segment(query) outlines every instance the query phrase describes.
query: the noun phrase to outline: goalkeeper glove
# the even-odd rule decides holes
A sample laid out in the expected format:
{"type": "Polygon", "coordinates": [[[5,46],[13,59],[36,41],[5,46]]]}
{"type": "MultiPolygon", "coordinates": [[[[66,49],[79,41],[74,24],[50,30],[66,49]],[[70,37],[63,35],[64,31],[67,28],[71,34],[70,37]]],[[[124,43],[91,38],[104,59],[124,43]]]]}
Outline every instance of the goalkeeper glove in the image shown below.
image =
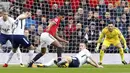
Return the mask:
{"type": "Polygon", "coordinates": [[[129,51],[129,49],[125,43],[124,45],[124,52],[128,53],[129,51]]]}
{"type": "Polygon", "coordinates": [[[125,49],[124,47],[124,52],[129,53],[129,48],[127,46],[125,49]]]}
{"type": "Polygon", "coordinates": [[[100,45],[100,43],[98,43],[96,48],[95,51],[96,52],[98,52],[100,45]]]}

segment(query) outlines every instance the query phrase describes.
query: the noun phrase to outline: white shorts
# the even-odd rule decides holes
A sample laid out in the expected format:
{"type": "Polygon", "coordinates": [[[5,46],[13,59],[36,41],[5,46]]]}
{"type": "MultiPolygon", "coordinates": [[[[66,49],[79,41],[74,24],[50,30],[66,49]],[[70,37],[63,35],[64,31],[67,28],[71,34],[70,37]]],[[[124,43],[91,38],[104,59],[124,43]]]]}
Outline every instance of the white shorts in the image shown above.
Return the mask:
{"type": "Polygon", "coordinates": [[[46,32],[43,32],[40,37],[41,48],[42,47],[48,47],[46,46],[51,44],[56,40],[53,36],[46,32]]]}

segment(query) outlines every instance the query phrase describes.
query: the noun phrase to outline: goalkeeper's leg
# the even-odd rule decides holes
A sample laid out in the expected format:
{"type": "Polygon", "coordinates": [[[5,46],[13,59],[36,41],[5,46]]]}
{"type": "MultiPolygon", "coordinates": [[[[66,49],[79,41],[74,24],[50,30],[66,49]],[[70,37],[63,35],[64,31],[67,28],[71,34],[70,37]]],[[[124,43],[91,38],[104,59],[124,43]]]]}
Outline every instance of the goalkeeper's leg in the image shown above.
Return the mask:
{"type": "Polygon", "coordinates": [[[128,63],[124,60],[124,52],[122,47],[121,44],[119,44],[115,47],[119,48],[119,52],[121,57],[121,60],[124,65],[128,63]]]}
{"type": "Polygon", "coordinates": [[[103,60],[104,55],[104,51],[107,47],[104,45],[102,45],[102,47],[100,51],[100,60],[99,64],[101,65],[103,60]]]}

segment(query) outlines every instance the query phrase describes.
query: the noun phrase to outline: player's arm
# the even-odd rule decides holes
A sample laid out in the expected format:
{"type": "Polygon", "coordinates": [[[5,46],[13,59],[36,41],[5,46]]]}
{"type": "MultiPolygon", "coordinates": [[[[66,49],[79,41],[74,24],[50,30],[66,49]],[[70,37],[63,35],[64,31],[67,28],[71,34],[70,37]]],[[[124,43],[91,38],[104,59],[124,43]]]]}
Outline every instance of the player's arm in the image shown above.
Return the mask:
{"type": "Polygon", "coordinates": [[[64,40],[64,39],[59,37],[57,33],[56,33],[55,37],[58,41],[62,42],[69,43],[68,41],[64,40]]]}
{"type": "Polygon", "coordinates": [[[120,31],[121,30],[118,30],[120,39],[121,39],[124,45],[124,49],[126,49],[127,48],[126,41],[124,37],[120,31]]]}
{"type": "Polygon", "coordinates": [[[19,15],[17,19],[21,20],[24,19],[28,18],[29,16],[30,15],[26,13],[24,14],[19,15]]]}
{"type": "Polygon", "coordinates": [[[87,58],[86,59],[87,61],[86,62],[95,67],[99,68],[103,68],[103,66],[99,65],[97,65],[99,64],[95,62],[97,61],[94,61],[92,57],[90,52],[87,50],[86,49],[86,54],[87,58]]]}
{"type": "Polygon", "coordinates": [[[101,43],[103,38],[104,38],[105,35],[104,30],[100,33],[100,34],[99,38],[97,42],[97,43],[101,43]]]}
{"type": "Polygon", "coordinates": [[[90,61],[88,63],[93,66],[97,68],[102,68],[104,67],[100,65],[93,60],[92,57],[89,57],[90,61]]]}
{"type": "Polygon", "coordinates": [[[95,51],[97,52],[99,50],[100,42],[101,44],[103,37],[104,39],[105,34],[103,33],[106,31],[102,30],[102,32],[100,34],[99,38],[97,42],[97,45],[95,51]]]}
{"type": "Polygon", "coordinates": [[[48,26],[47,27],[46,31],[49,31],[52,26],[56,24],[56,22],[52,21],[50,21],[48,26]]]}

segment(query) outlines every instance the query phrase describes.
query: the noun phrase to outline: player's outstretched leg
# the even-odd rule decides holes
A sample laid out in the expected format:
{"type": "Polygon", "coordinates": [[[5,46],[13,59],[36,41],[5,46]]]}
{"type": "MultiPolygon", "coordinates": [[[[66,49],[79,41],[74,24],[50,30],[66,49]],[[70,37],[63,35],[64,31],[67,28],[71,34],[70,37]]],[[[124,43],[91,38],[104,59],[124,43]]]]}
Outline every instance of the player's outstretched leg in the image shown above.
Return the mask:
{"type": "Polygon", "coordinates": [[[34,50],[29,50],[29,54],[28,52],[29,57],[28,62],[30,62],[32,60],[34,52],[34,50]]]}
{"type": "Polygon", "coordinates": [[[11,50],[8,56],[7,60],[3,66],[4,67],[8,67],[8,64],[14,54],[15,53],[11,50]]]}
{"type": "Polygon", "coordinates": [[[28,65],[28,67],[32,67],[33,63],[43,56],[43,54],[42,53],[38,53],[33,59],[33,61],[32,59],[28,65]]]}
{"type": "Polygon", "coordinates": [[[63,50],[61,47],[58,47],[57,50],[57,60],[58,62],[61,61],[62,54],[63,50]]]}
{"type": "Polygon", "coordinates": [[[63,67],[66,66],[66,62],[67,64],[66,60],[62,59],[62,60],[58,62],[55,60],[54,59],[54,63],[59,67],[63,67]]]}
{"type": "Polygon", "coordinates": [[[57,60],[58,62],[61,61],[61,60],[63,49],[62,45],[59,43],[60,42],[56,40],[51,44],[57,47],[57,60]]]}
{"type": "Polygon", "coordinates": [[[54,65],[54,60],[56,59],[53,59],[48,62],[49,63],[43,64],[38,64],[37,67],[49,67],[54,65]]]}
{"type": "Polygon", "coordinates": [[[41,51],[41,53],[38,53],[33,59],[33,61],[32,59],[28,65],[28,67],[32,67],[33,63],[35,62],[43,56],[46,52],[46,48],[42,48],[41,51]]]}
{"type": "Polygon", "coordinates": [[[0,53],[3,53],[2,46],[0,43],[0,53]]]}
{"type": "Polygon", "coordinates": [[[54,64],[58,66],[59,68],[60,66],[58,65],[58,61],[56,60],[54,60],[54,64]]]}
{"type": "Polygon", "coordinates": [[[17,51],[17,55],[18,59],[20,62],[20,67],[24,67],[24,65],[22,61],[22,54],[20,48],[18,47],[17,51]]]}

